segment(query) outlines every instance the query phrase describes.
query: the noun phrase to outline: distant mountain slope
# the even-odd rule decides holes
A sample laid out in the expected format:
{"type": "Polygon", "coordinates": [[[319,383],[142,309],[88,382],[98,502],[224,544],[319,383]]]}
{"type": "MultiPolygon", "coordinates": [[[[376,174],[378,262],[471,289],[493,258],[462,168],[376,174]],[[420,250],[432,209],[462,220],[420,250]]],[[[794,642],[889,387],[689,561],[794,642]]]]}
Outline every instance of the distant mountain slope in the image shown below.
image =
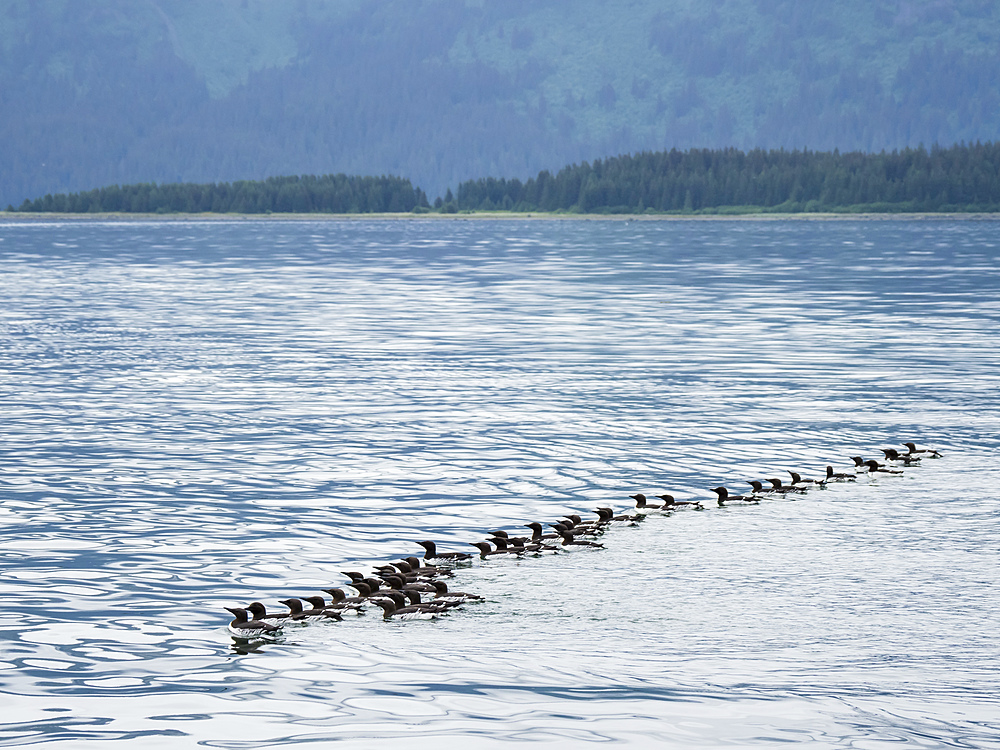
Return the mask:
{"type": "Polygon", "coordinates": [[[720,146],[881,150],[923,144],[1000,139],[1000,4],[987,0],[847,0],[824,4],[774,0],[503,0],[100,0],[0,0],[0,206],[43,195],[118,183],[258,179],[277,174],[397,174],[435,195],[465,180],[489,176],[526,177],[573,162],[640,150],[720,146]]]}

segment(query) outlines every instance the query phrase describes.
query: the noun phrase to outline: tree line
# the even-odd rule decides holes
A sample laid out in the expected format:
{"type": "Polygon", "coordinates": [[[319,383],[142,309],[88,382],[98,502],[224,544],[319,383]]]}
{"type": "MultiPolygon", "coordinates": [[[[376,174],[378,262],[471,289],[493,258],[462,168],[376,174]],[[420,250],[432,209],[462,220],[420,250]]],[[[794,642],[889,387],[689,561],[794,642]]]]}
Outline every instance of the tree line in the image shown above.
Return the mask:
{"type": "Polygon", "coordinates": [[[368,213],[409,212],[420,207],[429,207],[426,194],[407,179],[391,176],[363,177],[339,175],[271,177],[266,180],[203,184],[183,183],[164,184],[148,183],[106,187],[70,194],[47,195],[35,200],[26,200],[18,210],[24,212],[95,213],[229,213],[252,214],[281,213],[368,213]]]}
{"type": "Polygon", "coordinates": [[[913,148],[878,154],[774,150],[698,149],[628,155],[565,167],[554,175],[545,170],[527,181],[488,178],[462,183],[457,190],[457,209],[600,213],[685,213],[767,209],[784,212],[847,211],[935,212],[950,211],[1000,211],[1000,142],[949,147],[913,148]]]}
{"type": "Polygon", "coordinates": [[[1000,142],[949,147],[913,148],[877,154],[778,150],[697,149],[640,153],[571,165],[553,174],[544,170],[529,180],[488,178],[462,182],[454,195],[450,190],[431,207],[424,191],[399,176],[361,177],[343,175],[276,177],[260,181],[202,184],[142,184],[106,187],[80,193],[51,195],[23,202],[18,211],[81,213],[353,213],[492,211],[598,213],[726,213],[759,211],[800,212],[901,212],[1000,211],[1000,142]]]}

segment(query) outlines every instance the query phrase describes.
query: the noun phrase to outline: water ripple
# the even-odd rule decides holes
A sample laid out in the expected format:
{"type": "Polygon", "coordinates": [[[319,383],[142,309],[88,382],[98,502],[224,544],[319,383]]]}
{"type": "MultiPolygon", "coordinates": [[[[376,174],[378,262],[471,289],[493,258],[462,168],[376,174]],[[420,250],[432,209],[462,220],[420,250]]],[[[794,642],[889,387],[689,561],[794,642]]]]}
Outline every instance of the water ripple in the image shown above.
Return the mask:
{"type": "Polygon", "coordinates": [[[531,741],[572,748],[586,741],[717,747],[795,742],[820,747],[998,747],[1000,715],[995,686],[1000,653],[992,636],[1000,581],[996,568],[1000,431],[1000,268],[993,222],[469,222],[1,222],[0,409],[4,417],[0,610],[0,686],[6,711],[0,746],[108,742],[246,748],[331,742],[362,748],[387,738],[426,748],[462,736],[485,748],[531,741]],[[607,532],[604,552],[471,564],[460,571],[461,588],[486,594],[488,602],[434,622],[384,623],[371,615],[349,622],[288,628],[274,643],[232,647],[221,607],[307,594],[345,581],[339,572],[414,553],[421,538],[459,549],[485,532],[609,504],[622,509],[634,491],[708,500],[710,487],[799,471],[813,477],[908,438],[940,447],[947,455],[903,474],[740,508],[678,513],[607,532]]]}

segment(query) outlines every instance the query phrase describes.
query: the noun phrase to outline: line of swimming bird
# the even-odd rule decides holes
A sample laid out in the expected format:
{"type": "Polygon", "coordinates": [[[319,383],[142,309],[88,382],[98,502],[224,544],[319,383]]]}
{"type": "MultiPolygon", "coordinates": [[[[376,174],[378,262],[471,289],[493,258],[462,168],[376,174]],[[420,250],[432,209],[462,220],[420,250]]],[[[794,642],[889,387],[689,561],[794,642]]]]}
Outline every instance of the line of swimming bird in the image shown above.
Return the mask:
{"type": "MultiPolygon", "coordinates": [[[[423,558],[409,556],[395,563],[377,566],[370,575],[355,571],[342,572],[358,595],[350,596],[340,587],[322,589],[331,599],[318,595],[279,600],[289,611],[276,614],[269,613],[263,603],[255,601],[243,608],[226,608],[235,618],[229,623],[228,630],[237,639],[270,638],[280,634],[284,625],[322,621],[341,621],[344,616],[362,615],[367,607],[378,607],[386,619],[433,619],[463,604],[486,601],[481,595],[451,590],[444,579],[453,577],[456,564],[472,560],[474,553],[438,551],[433,541],[417,542],[424,550],[423,558]]],[[[695,500],[677,500],[668,494],[652,496],[661,503],[651,503],[644,494],[629,495],[636,503],[634,512],[616,515],[612,508],[602,507],[594,510],[598,518],[589,522],[573,513],[547,525],[551,532],[538,522],[523,524],[532,531],[531,536],[515,536],[502,529],[492,532],[487,541],[469,542],[478,549],[481,560],[499,556],[552,553],[580,549],[601,550],[605,545],[592,540],[613,525],[636,524],[649,514],[687,510],[704,510],[703,502],[695,500]]],[[[757,504],[763,499],[805,492],[812,487],[824,487],[827,483],[856,481],[857,476],[902,475],[902,467],[915,465],[923,458],[938,458],[942,455],[934,449],[918,449],[914,443],[906,442],[907,453],[892,448],[882,449],[886,462],[852,456],[856,472],[837,473],[828,464],[825,477],[817,481],[790,470],[791,482],[785,485],[781,479],[747,480],[752,489],[749,495],[731,494],[725,486],[713,487],[719,507],[734,504],[757,504]]]]}

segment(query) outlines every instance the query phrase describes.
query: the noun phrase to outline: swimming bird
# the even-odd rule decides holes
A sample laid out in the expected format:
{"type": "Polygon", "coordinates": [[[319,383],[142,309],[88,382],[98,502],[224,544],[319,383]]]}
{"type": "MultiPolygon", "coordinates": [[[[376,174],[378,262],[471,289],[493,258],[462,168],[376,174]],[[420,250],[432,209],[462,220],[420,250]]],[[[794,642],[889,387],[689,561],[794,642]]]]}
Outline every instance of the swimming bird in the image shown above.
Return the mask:
{"type": "Polygon", "coordinates": [[[310,615],[317,615],[317,619],[333,619],[338,621],[342,620],[341,612],[341,608],[332,603],[328,606],[322,596],[313,596],[303,597],[303,600],[312,605],[312,610],[305,610],[303,614],[310,615]]]}
{"type": "Polygon", "coordinates": [[[869,474],[876,473],[899,474],[903,474],[904,471],[884,468],[884,465],[880,465],[876,460],[870,460],[864,463],[868,468],[869,474]]]}
{"type": "Polygon", "coordinates": [[[422,576],[412,573],[410,566],[404,563],[400,563],[397,565],[388,565],[378,566],[374,568],[379,578],[384,580],[388,576],[396,576],[408,583],[426,582],[431,579],[431,576],[422,576]]]}
{"type": "Polygon", "coordinates": [[[404,620],[415,619],[435,619],[440,614],[436,612],[427,612],[413,606],[407,606],[399,607],[391,600],[378,601],[378,604],[383,610],[384,619],[400,619],[404,620]]]}
{"type": "Polygon", "coordinates": [[[435,600],[463,602],[480,602],[485,601],[485,598],[479,595],[462,592],[450,591],[446,583],[442,581],[435,581],[434,584],[437,592],[434,598],[435,600]]]}
{"type": "Polygon", "coordinates": [[[760,499],[754,496],[729,495],[727,488],[721,486],[710,490],[717,494],[719,506],[724,506],[727,502],[750,503],[758,503],[760,499]]]}
{"type": "Polygon", "coordinates": [[[804,478],[796,472],[788,470],[786,470],[790,475],[792,479],[792,485],[798,485],[819,484],[823,483],[809,478],[804,478]]]}
{"type": "MultiPolygon", "coordinates": [[[[849,457],[854,461],[856,468],[863,468],[867,467],[867,463],[862,457],[858,456],[849,457]]],[[[879,467],[883,467],[885,464],[878,464],[879,467]]]]}
{"type": "Polygon", "coordinates": [[[512,549],[519,554],[529,553],[536,554],[541,554],[556,551],[556,547],[539,542],[531,542],[525,537],[509,537],[508,541],[512,549]]]}
{"type": "Polygon", "coordinates": [[[547,539],[554,539],[559,538],[558,533],[549,533],[547,534],[543,533],[543,528],[541,524],[537,522],[532,522],[523,525],[533,530],[533,534],[530,541],[536,542],[547,539]]]}
{"type": "Polygon", "coordinates": [[[598,518],[593,520],[585,520],[576,514],[570,514],[565,517],[574,521],[579,525],[588,525],[595,528],[603,529],[608,525],[608,521],[604,518],[604,514],[598,510],[593,510],[592,512],[598,515],[598,518]]]}
{"type": "Polygon", "coordinates": [[[254,601],[245,608],[250,615],[252,620],[273,624],[279,626],[288,620],[288,614],[268,614],[265,605],[260,602],[254,601]]]}
{"type": "Polygon", "coordinates": [[[620,515],[616,516],[613,509],[608,507],[602,507],[595,510],[609,522],[620,522],[634,524],[644,519],[646,514],[620,515]]]}
{"type": "Polygon", "coordinates": [[[382,583],[377,579],[372,577],[368,577],[363,581],[370,588],[370,596],[380,593],[387,593],[382,588],[382,583]]]}
{"type": "Polygon", "coordinates": [[[800,487],[783,485],[781,480],[777,478],[767,479],[773,487],[768,491],[776,493],[803,492],[807,491],[805,487],[800,487]]]}
{"type": "Polygon", "coordinates": [[[835,473],[832,466],[828,465],[826,468],[826,478],[824,481],[828,482],[833,481],[837,482],[842,481],[856,481],[856,474],[850,473],[835,473]]]}
{"type": "Polygon", "coordinates": [[[285,599],[279,602],[286,605],[290,609],[289,618],[290,621],[310,622],[325,619],[341,619],[339,614],[333,613],[328,613],[323,609],[318,609],[314,606],[307,610],[303,608],[302,601],[296,598],[285,599]]]}
{"type": "Polygon", "coordinates": [[[594,520],[585,520],[577,514],[568,514],[564,519],[573,522],[573,528],[577,529],[588,528],[597,531],[603,531],[606,523],[598,512],[599,519],[594,520]]]}
{"type": "Polygon", "coordinates": [[[574,517],[567,516],[557,520],[557,524],[574,535],[582,535],[597,536],[605,531],[604,527],[578,521],[574,521],[574,517]]]}
{"type": "Polygon", "coordinates": [[[414,591],[404,592],[406,598],[400,602],[396,602],[398,607],[400,605],[414,607],[424,612],[445,613],[450,609],[462,606],[460,602],[438,600],[434,600],[423,602],[419,594],[414,591]]]}
{"type": "Polygon", "coordinates": [[[453,577],[454,573],[452,569],[434,566],[426,566],[422,565],[420,559],[414,556],[408,556],[402,560],[408,564],[413,572],[419,575],[425,575],[433,577],[440,576],[453,577]]]}
{"type": "Polygon", "coordinates": [[[332,601],[330,608],[335,609],[342,614],[353,614],[358,615],[364,613],[363,605],[368,601],[363,597],[347,597],[346,593],[341,589],[337,588],[322,589],[325,593],[330,594],[332,601]]]}
{"type": "Polygon", "coordinates": [[[703,510],[704,506],[699,501],[681,501],[675,500],[670,494],[656,495],[656,497],[664,502],[663,508],[671,510],[685,508],[703,510]]]}
{"type": "Polygon", "coordinates": [[[596,536],[604,532],[604,527],[597,527],[587,524],[577,524],[570,518],[563,518],[557,522],[549,525],[554,528],[559,532],[563,530],[570,532],[574,536],[579,535],[596,536]]]}
{"type": "Polygon", "coordinates": [[[599,548],[603,549],[604,545],[600,543],[583,540],[577,540],[567,531],[563,531],[561,534],[562,540],[561,544],[565,548],[583,547],[590,548],[599,548]]]}
{"type": "Polygon", "coordinates": [[[499,551],[519,554],[523,554],[529,552],[536,552],[543,548],[538,544],[530,544],[526,545],[527,538],[523,537],[512,537],[506,532],[494,532],[492,536],[487,539],[495,545],[499,551]]]}
{"type": "Polygon", "coordinates": [[[597,535],[596,532],[586,529],[579,530],[572,527],[572,525],[562,521],[555,523],[547,524],[554,529],[559,538],[561,538],[564,532],[575,538],[577,536],[589,536],[593,537],[597,535]]]}
{"type": "Polygon", "coordinates": [[[276,635],[281,630],[280,626],[257,620],[251,620],[246,608],[224,608],[236,617],[227,625],[230,633],[238,638],[251,638],[276,635]]]}
{"type": "Polygon", "coordinates": [[[472,555],[462,552],[437,552],[435,543],[432,541],[422,541],[416,543],[425,548],[424,560],[429,560],[436,559],[448,561],[457,561],[471,559],[472,555]]]}
{"type": "MultiPolygon", "coordinates": [[[[357,590],[359,596],[355,597],[348,597],[348,600],[360,599],[367,603],[369,600],[368,598],[371,593],[370,587],[365,583],[361,581],[356,582],[352,582],[349,586],[357,590]]],[[[326,590],[329,594],[332,590],[326,590]]]]}
{"type": "Polygon", "coordinates": [[[409,590],[421,592],[432,592],[436,590],[430,582],[414,582],[410,583],[400,576],[387,575],[382,578],[391,588],[404,591],[409,590]]]}
{"type": "Polygon", "coordinates": [[[640,511],[647,511],[662,510],[664,506],[649,504],[645,495],[641,493],[636,493],[638,494],[628,496],[636,501],[636,510],[640,511]]]}
{"type": "Polygon", "coordinates": [[[880,449],[884,454],[886,459],[892,461],[900,461],[907,465],[920,462],[921,457],[915,454],[908,453],[906,454],[900,454],[895,448],[880,449]]]}
{"type": "Polygon", "coordinates": [[[287,622],[306,622],[310,620],[304,613],[302,603],[297,599],[289,599],[285,600],[279,600],[279,603],[284,604],[290,611],[284,614],[287,622]]]}
{"type": "Polygon", "coordinates": [[[397,600],[396,597],[402,597],[402,592],[396,591],[389,589],[382,589],[380,582],[373,578],[369,578],[364,581],[352,584],[365,598],[367,602],[378,605],[383,601],[388,600],[396,601],[400,606],[405,600],[401,598],[397,600]]]}
{"type": "Polygon", "coordinates": [[[470,542],[469,544],[476,547],[480,552],[480,557],[484,559],[489,556],[504,555],[510,554],[507,550],[494,549],[489,543],[484,541],[485,542],[470,542]]]}
{"type": "Polygon", "coordinates": [[[415,577],[423,579],[436,577],[440,569],[432,567],[422,568],[419,564],[415,567],[405,560],[403,560],[388,566],[381,566],[385,568],[394,568],[407,577],[415,577]]]}
{"type": "Polygon", "coordinates": [[[927,457],[932,458],[938,458],[943,457],[941,453],[934,449],[917,449],[915,443],[911,442],[903,443],[908,449],[910,455],[915,454],[927,454],[927,457]]]}

